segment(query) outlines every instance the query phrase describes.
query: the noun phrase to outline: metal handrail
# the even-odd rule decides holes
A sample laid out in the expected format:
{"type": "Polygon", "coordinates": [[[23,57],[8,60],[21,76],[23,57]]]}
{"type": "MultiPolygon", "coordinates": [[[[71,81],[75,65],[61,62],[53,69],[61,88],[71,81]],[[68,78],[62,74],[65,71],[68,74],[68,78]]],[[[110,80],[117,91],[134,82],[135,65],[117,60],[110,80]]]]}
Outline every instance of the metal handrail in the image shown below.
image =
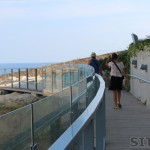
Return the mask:
{"type": "MultiPolygon", "coordinates": [[[[96,95],[90,104],[87,108],[73,124],[60,136],[57,140],[48,150],[57,150],[55,149],[63,150],[68,149],[68,147],[74,143],[74,139],[80,134],[81,134],[82,130],[86,130],[85,129],[90,122],[94,117],[99,110],[98,110],[104,99],[105,84],[104,81],[101,76],[97,75],[96,75],[98,79],[100,82],[100,86],[98,91],[96,95]]],[[[103,141],[105,137],[105,134],[104,136],[101,132],[102,140],[101,142],[99,138],[98,140],[100,141],[96,143],[98,143],[102,142],[103,143],[102,146],[104,149],[105,142],[103,141]]],[[[101,119],[105,116],[99,116],[101,119]]],[[[100,114],[103,115],[105,114],[100,114]]],[[[104,130],[103,128],[102,130],[104,130]]],[[[100,126],[99,127],[100,129],[100,126]]]]}
{"type": "Polygon", "coordinates": [[[134,75],[128,74],[128,76],[134,79],[138,79],[141,83],[146,83],[150,84],[150,81],[146,80],[134,75]]]}

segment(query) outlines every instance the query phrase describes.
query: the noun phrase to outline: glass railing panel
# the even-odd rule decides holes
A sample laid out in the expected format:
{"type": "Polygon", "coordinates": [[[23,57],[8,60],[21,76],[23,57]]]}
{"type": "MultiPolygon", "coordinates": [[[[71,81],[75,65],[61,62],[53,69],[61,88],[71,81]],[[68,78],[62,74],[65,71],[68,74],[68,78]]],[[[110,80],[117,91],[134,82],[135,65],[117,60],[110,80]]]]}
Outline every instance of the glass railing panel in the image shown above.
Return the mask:
{"type": "Polygon", "coordinates": [[[38,91],[42,91],[44,88],[44,80],[45,82],[44,75],[44,69],[42,68],[37,68],[37,89],[38,91]]]}
{"type": "Polygon", "coordinates": [[[70,69],[68,68],[63,68],[62,72],[63,70],[63,78],[62,76],[63,82],[63,88],[65,88],[71,85],[71,80],[70,73],[70,69]]]}
{"type": "Polygon", "coordinates": [[[78,103],[78,109],[79,117],[81,115],[84,110],[85,110],[87,105],[86,100],[86,93],[87,95],[86,90],[80,97],[78,103]]]}
{"type": "Polygon", "coordinates": [[[84,80],[79,81],[78,86],[79,90],[78,88],[79,94],[79,95],[84,91],[85,91],[87,86],[87,82],[86,79],[82,79],[84,80]]]}
{"type": "Polygon", "coordinates": [[[86,90],[83,94],[82,92],[82,96],[81,94],[80,97],[77,98],[72,104],[71,110],[72,114],[71,112],[72,120],[71,119],[72,123],[77,119],[86,108],[86,90]]]}
{"type": "Polygon", "coordinates": [[[89,105],[91,101],[92,101],[95,96],[97,92],[97,89],[99,89],[100,84],[98,80],[96,79],[98,78],[94,78],[94,80],[90,83],[88,84],[87,89],[87,105],[89,105]]]}
{"type": "Polygon", "coordinates": [[[0,69],[0,87],[11,87],[12,86],[12,82],[11,69],[7,69],[4,68],[0,69]]]}
{"type": "Polygon", "coordinates": [[[70,123],[70,89],[67,89],[54,95],[50,97],[48,97],[40,101],[33,104],[34,120],[34,129],[35,139],[35,143],[38,143],[38,149],[43,150],[45,149],[43,147],[48,148],[65,130],[69,127],[70,123]],[[44,147],[43,146],[44,143],[44,147]]]}
{"type": "Polygon", "coordinates": [[[14,88],[19,88],[19,76],[18,69],[13,69],[13,76],[12,77],[13,83],[12,83],[14,88]]]}
{"type": "Polygon", "coordinates": [[[77,100],[77,99],[79,96],[79,83],[75,83],[77,84],[73,84],[72,87],[72,103],[77,100]]]}
{"type": "Polygon", "coordinates": [[[0,149],[3,150],[28,150],[30,149],[31,141],[31,105],[29,105],[27,106],[17,110],[1,116],[0,119],[0,149]]]}
{"type": "Polygon", "coordinates": [[[78,74],[79,76],[77,68],[72,68],[74,69],[70,69],[71,73],[70,75],[71,81],[71,85],[72,85],[78,82],[79,78],[78,74]]]}
{"type": "Polygon", "coordinates": [[[55,71],[53,74],[53,69],[51,68],[47,68],[43,70],[43,77],[45,80],[44,86],[45,86],[46,91],[50,94],[54,93],[53,92],[53,81],[54,83],[53,78],[55,74],[55,71]]]}
{"type": "Polygon", "coordinates": [[[84,79],[85,75],[85,69],[83,68],[78,68],[79,80],[80,80],[84,79]]]}
{"type": "Polygon", "coordinates": [[[52,74],[53,72],[52,77],[52,83],[53,93],[58,93],[56,92],[62,91],[63,87],[63,81],[62,83],[63,79],[62,78],[63,74],[63,70],[61,69],[53,69],[53,70],[52,74]]]}
{"type": "Polygon", "coordinates": [[[27,89],[27,70],[25,69],[19,69],[21,70],[17,70],[19,71],[18,74],[19,75],[20,74],[18,85],[19,85],[19,88],[27,89]],[[19,74],[19,72],[20,72],[20,73],[19,74]]]}
{"type": "Polygon", "coordinates": [[[28,89],[32,90],[36,90],[36,69],[28,69],[28,89]]]}

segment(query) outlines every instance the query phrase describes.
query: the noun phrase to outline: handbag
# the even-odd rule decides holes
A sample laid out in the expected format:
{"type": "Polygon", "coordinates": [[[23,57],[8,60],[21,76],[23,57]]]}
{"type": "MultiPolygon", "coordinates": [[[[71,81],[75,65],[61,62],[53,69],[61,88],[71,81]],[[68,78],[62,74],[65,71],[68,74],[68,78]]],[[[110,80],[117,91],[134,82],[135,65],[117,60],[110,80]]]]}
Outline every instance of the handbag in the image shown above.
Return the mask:
{"type": "Polygon", "coordinates": [[[124,76],[121,71],[117,64],[113,61],[112,61],[116,66],[119,71],[122,75],[122,81],[124,78],[124,76]]]}

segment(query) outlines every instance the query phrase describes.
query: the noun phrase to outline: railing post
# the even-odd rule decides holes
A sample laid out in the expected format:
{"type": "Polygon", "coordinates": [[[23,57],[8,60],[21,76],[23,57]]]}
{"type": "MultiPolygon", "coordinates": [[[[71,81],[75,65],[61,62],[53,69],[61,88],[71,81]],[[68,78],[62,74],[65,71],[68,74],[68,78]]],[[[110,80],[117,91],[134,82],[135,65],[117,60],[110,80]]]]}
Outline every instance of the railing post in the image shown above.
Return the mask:
{"type": "Polygon", "coordinates": [[[70,87],[71,85],[71,69],[69,64],[69,68],[70,74],[69,72],[70,76],[70,87]]]}
{"type": "Polygon", "coordinates": [[[79,81],[79,73],[80,71],[78,66],[78,68],[78,83],[79,81]]]}
{"type": "Polygon", "coordinates": [[[63,90],[63,83],[64,85],[63,78],[63,67],[62,70],[62,92],[63,90]]]}
{"type": "Polygon", "coordinates": [[[35,70],[35,87],[37,91],[37,67],[35,70]]]}
{"type": "Polygon", "coordinates": [[[102,107],[106,107],[104,105],[104,102],[103,104],[104,100],[104,96],[103,95],[103,102],[102,102],[99,107],[96,114],[96,150],[104,150],[105,146],[105,123],[104,108],[102,107]]]}
{"type": "Polygon", "coordinates": [[[6,68],[4,69],[5,79],[5,87],[6,85],[6,68]]]}
{"type": "Polygon", "coordinates": [[[19,84],[19,89],[20,87],[20,69],[18,69],[18,78],[19,82],[18,80],[19,84]]]}
{"type": "Polygon", "coordinates": [[[11,69],[11,86],[13,89],[13,69],[11,69]]]}
{"type": "Polygon", "coordinates": [[[43,76],[44,72],[42,67],[42,84],[43,90],[45,88],[44,85],[44,74],[43,76]]]}
{"type": "Polygon", "coordinates": [[[86,107],[87,107],[89,103],[88,100],[88,89],[87,85],[88,81],[87,83],[87,77],[86,79],[86,107]]]}
{"type": "Polygon", "coordinates": [[[72,124],[73,120],[73,116],[72,103],[73,96],[72,93],[72,86],[70,86],[70,95],[71,93],[70,98],[70,124],[72,124]]]}
{"type": "Polygon", "coordinates": [[[27,89],[29,89],[28,78],[28,69],[26,69],[26,79],[27,85],[27,89]]]}
{"type": "Polygon", "coordinates": [[[52,91],[52,95],[53,93],[53,67],[51,70],[51,82],[52,86],[51,84],[52,91]]]}
{"type": "Polygon", "coordinates": [[[84,131],[83,138],[83,150],[93,150],[94,148],[94,120],[92,119],[91,121],[84,131]]]}
{"type": "Polygon", "coordinates": [[[37,145],[35,144],[34,137],[34,119],[33,108],[33,104],[31,104],[31,144],[33,144],[29,147],[31,147],[31,150],[37,150],[37,145]]]}

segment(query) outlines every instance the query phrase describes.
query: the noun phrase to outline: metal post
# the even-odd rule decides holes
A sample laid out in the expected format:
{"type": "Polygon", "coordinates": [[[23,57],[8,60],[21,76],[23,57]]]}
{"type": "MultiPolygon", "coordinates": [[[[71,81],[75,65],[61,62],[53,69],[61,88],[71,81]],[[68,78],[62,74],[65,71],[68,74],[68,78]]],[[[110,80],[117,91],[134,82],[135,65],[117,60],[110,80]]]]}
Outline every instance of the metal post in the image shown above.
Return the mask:
{"type": "Polygon", "coordinates": [[[51,82],[52,86],[51,84],[52,88],[51,86],[52,90],[52,95],[53,93],[53,69],[52,67],[51,76],[51,82]]]}
{"type": "Polygon", "coordinates": [[[79,81],[79,73],[80,71],[78,67],[78,69],[78,83],[79,81]]]}
{"type": "Polygon", "coordinates": [[[44,83],[45,79],[44,81],[45,77],[44,79],[44,72],[42,67],[42,85],[44,90],[45,86],[44,88],[44,83]]]}
{"type": "Polygon", "coordinates": [[[101,103],[97,111],[96,116],[96,150],[104,150],[104,142],[105,138],[104,140],[105,135],[104,137],[105,132],[104,129],[104,125],[105,119],[104,121],[103,107],[102,103],[101,103]]]}
{"type": "Polygon", "coordinates": [[[94,123],[93,118],[91,121],[84,131],[83,137],[84,135],[83,140],[83,150],[93,150],[94,146],[94,123]]]}
{"type": "Polygon", "coordinates": [[[71,68],[69,68],[70,72],[69,75],[70,73],[70,87],[72,85],[71,82],[72,84],[71,79],[71,68]]]}
{"type": "Polygon", "coordinates": [[[19,87],[20,89],[20,69],[18,69],[18,77],[19,87]]]}
{"type": "Polygon", "coordinates": [[[28,78],[28,69],[26,69],[26,79],[27,85],[27,89],[29,89],[28,78]]]}
{"type": "Polygon", "coordinates": [[[37,80],[37,67],[35,70],[35,88],[37,91],[37,83],[38,85],[37,80]]]}
{"type": "Polygon", "coordinates": [[[13,69],[11,69],[11,86],[13,89],[13,69]]]}
{"type": "Polygon", "coordinates": [[[62,69],[62,92],[63,90],[64,85],[63,84],[64,84],[63,79],[63,67],[62,69]]]}
{"type": "Polygon", "coordinates": [[[88,89],[87,85],[88,81],[87,83],[87,77],[86,80],[86,108],[89,104],[88,97],[88,89]]]}
{"type": "Polygon", "coordinates": [[[83,63],[84,69],[84,79],[86,76],[85,71],[86,73],[85,69],[85,65],[83,63]]]}
{"type": "Polygon", "coordinates": [[[35,144],[34,137],[34,117],[33,108],[33,104],[31,104],[31,150],[37,150],[37,145],[35,144]]]}
{"type": "Polygon", "coordinates": [[[72,96],[73,98],[72,93],[72,86],[70,86],[70,118],[71,116],[70,120],[70,124],[72,124],[73,120],[73,116],[72,103],[72,96]]]}
{"type": "Polygon", "coordinates": [[[105,117],[106,119],[106,115],[105,110],[106,112],[105,107],[106,109],[105,102],[105,92],[104,90],[103,101],[103,105],[102,103],[103,107],[102,105],[103,109],[103,135],[104,133],[103,140],[104,138],[104,142],[103,146],[104,144],[104,148],[105,150],[105,146],[106,134],[106,122],[105,117]]]}
{"type": "Polygon", "coordinates": [[[6,68],[4,69],[5,81],[4,79],[5,83],[5,87],[6,85],[6,68]]]}

